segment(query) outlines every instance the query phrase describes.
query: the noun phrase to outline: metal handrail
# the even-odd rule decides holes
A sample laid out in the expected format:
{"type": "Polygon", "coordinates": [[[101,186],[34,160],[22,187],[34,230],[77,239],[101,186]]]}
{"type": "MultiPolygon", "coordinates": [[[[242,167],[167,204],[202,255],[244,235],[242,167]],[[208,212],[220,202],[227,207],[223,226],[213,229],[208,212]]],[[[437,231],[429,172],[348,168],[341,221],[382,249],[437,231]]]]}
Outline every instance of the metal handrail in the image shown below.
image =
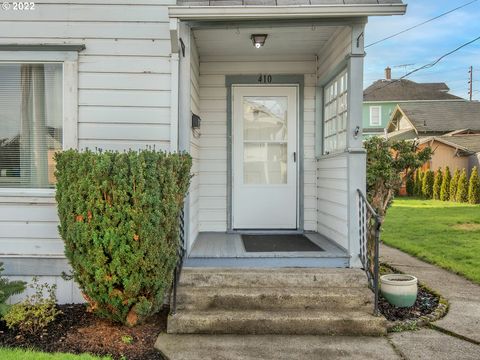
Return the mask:
{"type": "Polygon", "coordinates": [[[369,286],[374,293],[374,314],[379,316],[379,250],[380,234],[382,219],[370,204],[361,190],[357,189],[358,196],[359,216],[359,229],[360,251],[360,258],[364,269],[367,275],[369,286]],[[370,226],[372,219],[374,222],[374,234],[371,236],[369,224],[370,226]]]}
{"type": "Polygon", "coordinates": [[[181,273],[183,267],[184,259],[186,251],[185,240],[185,232],[184,215],[184,211],[182,208],[179,218],[179,245],[177,249],[177,255],[178,257],[176,266],[174,270],[173,282],[172,287],[172,299],[171,314],[174,315],[177,309],[177,289],[181,273]]]}

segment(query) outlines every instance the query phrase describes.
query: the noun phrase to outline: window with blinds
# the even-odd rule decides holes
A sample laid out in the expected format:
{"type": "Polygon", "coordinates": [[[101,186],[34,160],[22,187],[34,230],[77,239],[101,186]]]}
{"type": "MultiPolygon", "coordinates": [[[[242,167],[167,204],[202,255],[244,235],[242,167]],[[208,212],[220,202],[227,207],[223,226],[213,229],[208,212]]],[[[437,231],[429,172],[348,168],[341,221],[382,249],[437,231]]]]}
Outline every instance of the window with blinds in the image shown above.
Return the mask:
{"type": "Polygon", "coordinates": [[[54,153],[62,149],[63,120],[63,66],[59,63],[38,64],[28,63],[0,63],[0,187],[48,188],[54,186],[55,182],[54,172],[55,170],[54,153]]]}
{"type": "Polygon", "coordinates": [[[347,109],[348,97],[348,77],[346,69],[338,75],[329,83],[324,88],[324,124],[323,128],[324,146],[324,154],[327,154],[342,151],[346,148],[346,135],[348,108],[347,109]]]}
{"type": "Polygon", "coordinates": [[[371,106],[370,109],[370,125],[373,126],[380,126],[381,124],[381,107],[379,106],[371,106]]]}

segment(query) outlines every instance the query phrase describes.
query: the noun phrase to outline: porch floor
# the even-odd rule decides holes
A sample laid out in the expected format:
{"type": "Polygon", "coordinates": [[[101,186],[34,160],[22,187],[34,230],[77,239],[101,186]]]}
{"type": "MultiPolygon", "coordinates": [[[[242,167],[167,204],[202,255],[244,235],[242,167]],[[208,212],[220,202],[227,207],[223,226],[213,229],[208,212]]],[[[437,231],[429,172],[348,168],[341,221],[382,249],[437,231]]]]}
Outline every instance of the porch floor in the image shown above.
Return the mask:
{"type": "Polygon", "coordinates": [[[349,257],[345,250],[341,248],[323,236],[317,233],[304,233],[305,236],[325,251],[312,251],[304,252],[300,251],[288,252],[246,252],[241,238],[241,234],[234,234],[219,232],[200,232],[197,238],[188,257],[185,262],[185,266],[195,267],[200,266],[248,267],[348,267],[349,263],[349,257]]]}

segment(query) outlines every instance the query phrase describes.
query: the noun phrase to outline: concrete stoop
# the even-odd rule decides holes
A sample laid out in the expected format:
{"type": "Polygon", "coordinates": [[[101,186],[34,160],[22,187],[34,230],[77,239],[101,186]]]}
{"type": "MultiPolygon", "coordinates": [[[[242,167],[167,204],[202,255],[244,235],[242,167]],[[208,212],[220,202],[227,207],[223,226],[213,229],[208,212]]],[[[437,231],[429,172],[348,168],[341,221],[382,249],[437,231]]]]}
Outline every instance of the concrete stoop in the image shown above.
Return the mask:
{"type": "Polygon", "coordinates": [[[317,269],[307,268],[244,269],[202,268],[185,268],[182,273],[178,289],[177,304],[177,313],[169,317],[167,330],[168,334],[209,334],[316,335],[358,335],[379,336],[386,333],[386,323],[384,318],[373,316],[372,292],[368,289],[365,273],[358,269],[317,269]]]}

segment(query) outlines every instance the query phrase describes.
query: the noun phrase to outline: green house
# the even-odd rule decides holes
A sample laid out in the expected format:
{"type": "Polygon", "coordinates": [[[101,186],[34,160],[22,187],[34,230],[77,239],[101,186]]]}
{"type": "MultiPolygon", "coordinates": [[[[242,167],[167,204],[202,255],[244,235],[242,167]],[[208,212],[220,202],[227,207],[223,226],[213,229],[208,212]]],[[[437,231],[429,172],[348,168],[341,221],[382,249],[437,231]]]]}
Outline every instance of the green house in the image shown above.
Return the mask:
{"type": "Polygon", "coordinates": [[[363,134],[364,138],[381,135],[385,133],[385,129],[390,119],[395,108],[399,104],[420,101],[431,101],[448,100],[457,101],[463,99],[447,92],[450,90],[446,83],[419,83],[405,79],[396,80],[391,78],[391,70],[388,66],[385,70],[385,79],[377,80],[364,90],[363,114],[363,134]]]}

